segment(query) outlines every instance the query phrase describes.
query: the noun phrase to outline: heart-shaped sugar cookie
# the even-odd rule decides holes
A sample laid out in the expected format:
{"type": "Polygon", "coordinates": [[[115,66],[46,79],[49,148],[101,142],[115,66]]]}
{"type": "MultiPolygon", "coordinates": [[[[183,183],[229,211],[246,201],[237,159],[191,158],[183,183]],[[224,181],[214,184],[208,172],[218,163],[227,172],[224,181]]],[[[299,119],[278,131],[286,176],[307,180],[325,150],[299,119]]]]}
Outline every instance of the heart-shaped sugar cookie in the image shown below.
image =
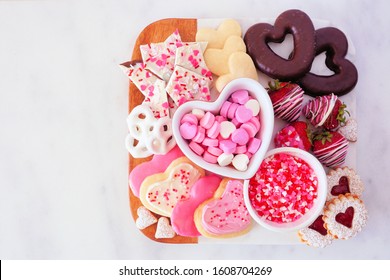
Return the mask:
{"type": "Polygon", "coordinates": [[[345,57],[348,51],[348,42],[346,36],[339,29],[332,27],[327,27],[316,30],[316,56],[324,52],[326,53],[326,58],[325,63],[328,68],[334,72],[334,74],[329,76],[324,76],[308,73],[298,80],[298,84],[304,89],[306,94],[313,96],[320,96],[332,93],[339,96],[344,95],[351,91],[356,85],[358,78],[358,73],[356,67],[348,60],[345,57]]]}
{"type": "Polygon", "coordinates": [[[202,203],[195,211],[194,220],[197,228],[201,234],[208,237],[225,238],[238,236],[247,233],[251,227],[251,220],[250,215],[244,203],[243,190],[243,185],[242,181],[225,178],[221,183],[214,196],[214,197],[202,203]]]}
{"type": "Polygon", "coordinates": [[[142,206],[137,209],[137,213],[138,217],[136,220],[136,225],[138,229],[144,229],[157,222],[157,220],[155,216],[151,214],[151,213],[148,209],[143,206],[142,206]]]}
{"type": "Polygon", "coordinates": [[[168,218],[164,217],[160,217],[158,221],[156,230],[155,237],[156,239],[167,238],[173,238],[176,234],[172,227],[169,225],[169,221],[168,218]]]}
{"type": "Polygon", "coordinates": [[[205,172],[184,156],[173,161],[164,172],[152,175],[145,178],[141,185],[140,192],[140,199],[144,206],[151,211],[160,215],[170,217],[172,212],[178,201],[188,198],[190,193],[190,189],[199,178],[204,176],[205,172]]]}
{"type": "Polygon", "coordinates": [[[201,28],[197,31],[196,36],[196,42],[208,42],[207,48],[213,48],[222,49],[227,38],[232,35],[241,36],[241,27],[239,23],[235,20],[231,19],[227,19],[222,22],[216,30],[211,28],[201,28]]]}
{"type": "Polygon", "coordinates": [[[258,80],[258,75],[256,69],[252,60],[250,56],[244,52],[235,52],[230,55],[228,61],[229,73],[221,76],[216,80],[215,87],[220,93],[224,87],[230,82],[235,79],[240,78],[248,78],[252,79],[256,81],[258,80]]]}
{"type": "Polygon", "coordinates": [[[229,67],[228,63],[229,57],[232,53],[237,52],[246,52],[246,46],[243,39],[239,36],[234,35],[227,38],[224,45],[222,49],[209,48],[205,51],[204,56],[205,61],[211,72],[216,75],[219,76],[229,73],[229,67]]]}

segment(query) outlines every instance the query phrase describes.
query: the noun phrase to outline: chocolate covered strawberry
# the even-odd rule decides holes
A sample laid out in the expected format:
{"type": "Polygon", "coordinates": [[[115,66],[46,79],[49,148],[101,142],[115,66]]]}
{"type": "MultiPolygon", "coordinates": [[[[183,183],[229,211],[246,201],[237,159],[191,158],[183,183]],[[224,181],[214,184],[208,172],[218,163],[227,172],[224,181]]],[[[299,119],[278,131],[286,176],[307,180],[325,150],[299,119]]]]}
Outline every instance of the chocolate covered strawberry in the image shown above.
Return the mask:
{"type": "Polygon", "coordinates": [[[293,147],[302,149],[308,151],[311,149],[312,143],[311,136],[311,132],[306,122],[300,121],[296,121],[286,126],[282,129],[275,135],[274,142],[276,147],[293,147]]]}
{"type": "Polygon", "coordinates": [[[345,110],[346,106],[337,96],[333,94],[318,97],[310,101],[303,107],[302,111],[305,117],[310,120],[311,124],[315,127],[323,127],[328,130],[336,130],[340,125],[346,121],[345,114],[349,112],[345,110]]]}
{"type": "Polygon", "coordinates": [[[296,84],[288,82],[280,82],[276,79],[272,84],[270,81],[269,86],[268,93],[272,102],[275,116],[289,122],[293,122],[298,120],[301,111],[303,100],[303,95],[304,91],[296,84]]]}
{"type": "Polygon", "coordinates": [[[347,153],[348,147],[348,142],[344,136],[337,132],[331,132],[327,131],[322,133],[315,136],[313,142],[313,153],[321,163],[328,167],[336,167],[342,165],[345,161],[347,153]]]}

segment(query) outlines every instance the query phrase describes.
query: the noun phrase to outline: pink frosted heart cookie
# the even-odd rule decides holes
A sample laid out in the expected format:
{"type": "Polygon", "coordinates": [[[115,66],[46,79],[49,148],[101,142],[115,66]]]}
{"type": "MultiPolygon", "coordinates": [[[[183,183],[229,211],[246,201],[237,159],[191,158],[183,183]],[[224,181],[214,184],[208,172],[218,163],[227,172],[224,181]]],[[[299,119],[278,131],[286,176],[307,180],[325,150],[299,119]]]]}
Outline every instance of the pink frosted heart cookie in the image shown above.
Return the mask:
{"type": "Polygon", "coordinates": [[[235,237],[247,233],[251,227],[251,220],[250,215],[244,203],[243,192],[243,181],[225,178],[222,182],[212,198],[202,203],[195,211],[194,220],[198,230],[204,237],[225,238],[235,237]]]}
{"type": "Polygon", "coordinates": [[[184,156],[173,161],[164,172],[152,175],[145,178],[142,183],[140,189],[140,199],[143,205],[148,209],[153,212],[163,216],[170,217],[174,208],[179,200],[183,200],[188,198],[192,187],[198,179],[205,175],[205,171],[197,166],[184,156]]]}
{"type": "Polygon", "coordinates": [[[182,236],[188,236],[193,237],[201,235],[197,229],[195,223],[193,219],[194,213],[197,207],[203,202],[208,199],[212,198],[215,192],[218,188],[221,181],[220,177],[214,175],[210,175],[202,178],[197,181],[191,189],[190,196],[188,199],[180,201],[177,203],[172,213],[171,218],[172,226],[175,232],[182,236]]]}
{"type": "Polygon", "coordinates": [[[154,155],[151,161],[146,162],[138,165],[132,170],[129,176],[129,185],[133,193],[137,197],[139,197],[139,193],[141,185],[144,179],[149,176],[158,173],[164,172],[171,162],[178,158],[184,156],[180,149],[177,146],[164,155],[154,155]]]}

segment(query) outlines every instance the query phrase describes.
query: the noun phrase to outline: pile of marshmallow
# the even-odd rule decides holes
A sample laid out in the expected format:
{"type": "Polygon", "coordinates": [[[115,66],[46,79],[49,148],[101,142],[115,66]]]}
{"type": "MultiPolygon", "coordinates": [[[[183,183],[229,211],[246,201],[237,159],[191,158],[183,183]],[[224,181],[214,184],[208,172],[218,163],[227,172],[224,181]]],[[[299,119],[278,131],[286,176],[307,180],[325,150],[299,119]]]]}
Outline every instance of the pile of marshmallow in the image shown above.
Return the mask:
{"type": "Polygon", "coordinates": [[[253,154],[257,152],[261,145],[261,139],[256,136],[260,129],[260,121],[259,119],[260,105],[256,99],[252,98],[247,90],[237,90],[223,103],[218,113],[205,112],[200,109],[193,109],[191,113],[184,114],[180,122],[180,135],[189,143],[189,147],[194,153],[203,158],[207,163],[218,164],[222,167],[232,165],[237,171],[246,171],[250,160],[253,154]]]}

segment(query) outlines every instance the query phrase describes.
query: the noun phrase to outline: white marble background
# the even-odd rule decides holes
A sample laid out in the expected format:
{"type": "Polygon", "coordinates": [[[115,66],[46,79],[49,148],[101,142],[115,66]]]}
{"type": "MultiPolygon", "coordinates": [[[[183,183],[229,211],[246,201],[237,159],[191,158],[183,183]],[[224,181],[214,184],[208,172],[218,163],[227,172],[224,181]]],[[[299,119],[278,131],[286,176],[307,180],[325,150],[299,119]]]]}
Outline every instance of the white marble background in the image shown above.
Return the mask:
{"type": "Polygon", "coordinates": [[[390,93],[386,86],[389,73],[390,49],[388,1],[352,0],[317,1],[303,0],[277,1],[199,0],[184,4],[180,0],[148,1],[144,0],[88,1],[0,1],[0,259],[332,259],[390,259],[390,188],[386,174],[390,174],[389,160],[390,118],[388,112],[390,93]],[[367,228],[355,238],[348,241],[338,242],[325,249],[315,249],[302,245],[165,245],[150,241],[137,230],[130,215],[127,194],[127,154],[123,143],[127,132],[125,119],[127,115],[127,80],[116,66],[130,57],[138,33],[148,24],[158,19],[169,17],[220,18],[224,17],[241,18],[275,17],[287,8],[300,8],[314,18],[324,18],[346,31],[355,44],[360,78],[356,89],[359,130],[358,153],[358,170],[366,184],[364,196],[370,217],[367,228]]]}

